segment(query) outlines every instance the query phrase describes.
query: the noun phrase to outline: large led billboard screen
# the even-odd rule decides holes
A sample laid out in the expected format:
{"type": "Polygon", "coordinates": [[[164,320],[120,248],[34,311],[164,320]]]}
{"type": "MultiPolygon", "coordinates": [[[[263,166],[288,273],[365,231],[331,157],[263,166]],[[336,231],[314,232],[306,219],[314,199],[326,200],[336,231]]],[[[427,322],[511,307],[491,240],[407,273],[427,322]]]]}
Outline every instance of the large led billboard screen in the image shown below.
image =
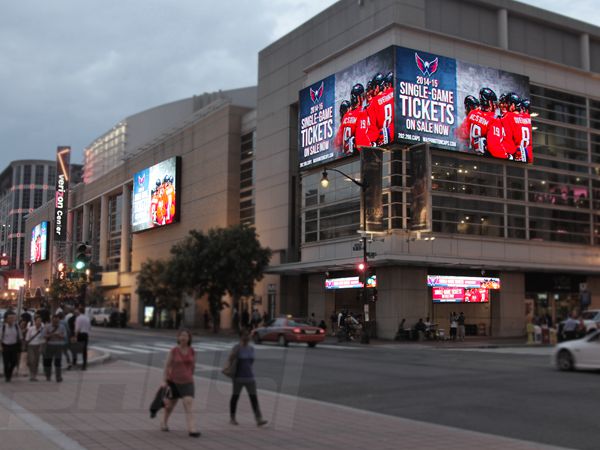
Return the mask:
{"type": "Polygon", "coordinates": [[[48,259],[48,234],[49,222],[45,221],[38,224],[32,229],[30,245],[30,262],[34,263],[46,260],[48,259]]]}
{"type": "Polygon", "coordinates": [[[138,172],[134,175],[132,203],[132,232],[137,232],[157,227],[161,227],[179,221],[180,204],[179,173],[180,161],[179,157],[173,157],[138,172]]]}
{"type": "Polygon", "coordinates": [[[429,143],[432,147],[490,157],[529,163],[533,161],[531,120],[529,114],[529,81],[527,77],[469,63],[422,51],[399,47],[390,47],[347,68],[308,86],[299,92],[299,168],[309,168],[356,154],[364,146],[386,147],[392,144],[414,145],[420,143],[429,143]]]}

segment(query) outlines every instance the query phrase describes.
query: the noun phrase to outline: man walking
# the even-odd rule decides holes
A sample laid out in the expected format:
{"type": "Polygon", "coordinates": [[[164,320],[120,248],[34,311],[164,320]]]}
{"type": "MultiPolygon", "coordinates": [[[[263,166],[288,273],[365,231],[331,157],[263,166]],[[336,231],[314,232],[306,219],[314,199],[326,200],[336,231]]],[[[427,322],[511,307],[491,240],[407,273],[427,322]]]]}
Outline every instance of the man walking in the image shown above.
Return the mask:
{"type": "Polygon", "coordinates": [[[4,321],[2,328],[0,342],[2,351],[4,371],[5,381],[10,382],[14,371],[18,364],[19,360],[19,355],[21,348],[22,336],[21,331],[16,321],[16,314],[10,310],[4,314],[4,321]]]}
{"type": "Polygon", "coordinates": [[[83,364],[81,370],[87,370],[87,363],[89,335],[91,328],[91,324],[89,318],[84,313],[84,309],[85,308],[81,307],[78,315],[75,321],[75,334],[78,346],[78,351],[82,352],[83,364]]]}

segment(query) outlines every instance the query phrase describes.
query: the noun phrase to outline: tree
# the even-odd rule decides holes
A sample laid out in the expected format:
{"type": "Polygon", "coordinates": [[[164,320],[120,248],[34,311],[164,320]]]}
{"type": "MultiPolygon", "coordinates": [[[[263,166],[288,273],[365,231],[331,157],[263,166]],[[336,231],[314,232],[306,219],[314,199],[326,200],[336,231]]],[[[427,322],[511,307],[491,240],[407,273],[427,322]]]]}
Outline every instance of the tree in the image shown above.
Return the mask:
{"type": "Polygon", "coordinates": [[[153,304],[155,307],[156,320],[161,310],[165,309],[170,310],[175,309],[179,310],[181,306],[181,298],[182,290],[179,286],[171,280],[169,268],[171,261],[149,259],[142,265],[137,277],[137,292],[140,299],[146,304],[153,304]]]}
{"type": "Polygon", "coordinates": [[[255,282],[261,279],[270,259],[271,251],[260,246],[255,230],[245,225],[236,225],[226,228],[210,229],[207,234],[193,229],[186,239],[172,248],[173,261],[170,267],[172,281],[187,291],[197,296],[207,295],[214,331],[218,332],[220,324],[220,313],[227,305],[222,299],[228,292],[236,303],[241,296],[253,296],[255,282]]]}

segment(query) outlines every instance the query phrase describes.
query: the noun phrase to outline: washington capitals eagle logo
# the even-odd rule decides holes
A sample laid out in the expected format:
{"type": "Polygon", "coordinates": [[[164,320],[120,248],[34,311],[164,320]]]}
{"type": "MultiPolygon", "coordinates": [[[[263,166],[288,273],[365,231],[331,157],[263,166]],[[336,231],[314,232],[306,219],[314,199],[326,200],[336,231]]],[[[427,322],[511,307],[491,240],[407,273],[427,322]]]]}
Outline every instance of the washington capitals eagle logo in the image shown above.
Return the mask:
{"type": "Polygon", "coordinates": [[[431,76],[437,71],[438,67],[438,62],[439,62],[437,57],[431,61],[424,61],[415,51],[415,58],[417,66],[421,72],[425,76],[431,76]]]}
{"type": "Polygon", "coordinates": [[[315,90],[313,90],[311,86],[310,91],[310,96],[313,103],[314,104],[318,103],[321,99],[323,95],[324,91],[324,82],[321,82],[321,84],[319,88],[315,90]]]}

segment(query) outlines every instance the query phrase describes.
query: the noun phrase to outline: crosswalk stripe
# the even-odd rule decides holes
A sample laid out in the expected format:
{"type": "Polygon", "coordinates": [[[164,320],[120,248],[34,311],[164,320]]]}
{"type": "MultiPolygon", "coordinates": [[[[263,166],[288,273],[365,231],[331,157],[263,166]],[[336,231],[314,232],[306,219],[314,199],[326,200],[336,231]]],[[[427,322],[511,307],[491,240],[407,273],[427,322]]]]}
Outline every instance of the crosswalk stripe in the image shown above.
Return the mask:
{"type": "Polygon", "coordinates": [[[96,345],[94,345],[89,348],[94,349],[96,349],[105,352],[119,354],[123,355],[128,354],[128,352],[116,350],[109,348],[103,347],[96,345]]]}
{"type": "Polygon", "coordinates": [[[154,346],[145,345],[141,344],[132,344],[131,347],[139,348],[156,351],[167,351],[167,349],[163,348],[158,348],[154,346]]]}
{"type": "Polygon", "coordinates": [[[136,353],[147,354],[149,354],[153,352],[149,350],[148,350],[132,348],[133,347],[129,347],[117,345],[111,345],[111,348],[113,348],[125,350],[136,353]]]}
{"type": "Polygon", "coordinates": [[[194,345],[193,348],[196,349],[201,349],[218,351],[227,350],[231,347],[227,346],[219,346],[207,344],[200,344],[198,345],[194,345]]]}

